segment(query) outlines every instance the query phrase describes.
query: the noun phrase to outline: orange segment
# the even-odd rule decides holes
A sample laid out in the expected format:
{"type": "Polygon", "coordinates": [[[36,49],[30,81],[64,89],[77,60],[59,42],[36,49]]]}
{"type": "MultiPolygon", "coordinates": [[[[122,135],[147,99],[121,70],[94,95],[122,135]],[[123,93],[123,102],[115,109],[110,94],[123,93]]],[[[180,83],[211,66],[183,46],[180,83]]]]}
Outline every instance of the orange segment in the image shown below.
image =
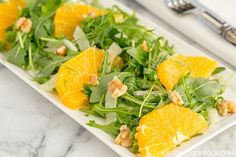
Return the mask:
{"type": "Polygon", "coordinates": [[[141,157],[153,156],[154,157],[162,157],[172,150],[185,141],[198,134],[203,132],[208,126],[208,125],[203,116],[195,112],[190,109],[176,105],[170,104],[158,109],[153,111],[142,117],[139,123],[139,127],[137,128],[137,132],[136,137],[138,141],[139,149],[141,157]]]}
{"type": "Polygon", "coordinates": [[[168,59],[162,63],[157,67],[157,73],[158,77],[167,90],[172,90],[172,89],[178,82],[182,75],[187,73],[190,72],[191,77],[199,77],[208,78],[215,69],[217,66],[217,62],[205,57],[186,56],[180,55],[178,55],[168,59]]]}
{"type": "Polygon", "coordinates": [[[4,41],[5,39],[5,32],[8,27],[14,24],[14,23],[18,17],[20,13],[20,8],[24,8],[25,6],[25,2],[22,0],[10,0],[3,3],[0,3],[0,41],[4,41]]]}
{"type": "Polygon", "coordinates": [[[58,73],[56,84],[56,90],[64,105],[72,109],[86,108],[87,106],[87,96],[83,93],[84,85],[86,84],[90,84],[91,78],[93,76],[98,75],[98,70],[101,64],[104,55],[104,51],[96,48],[90,48],[82,52],[77,56],[68,61],[61,66],[58,73]]]}
{"type": "Polygon", "coordinates": [[[8,0],[9,2],[15,6],[20,6],[24,8],[26,5],[25,0],[8,0]]]}
{"type": "Polygon", "coordinates": [[[93,7],[92,6],[79,3],[74,4],[70,3],[66,3],[57,10],[54,19],[55,30],[54,34],[57,36],[64,35],[70,39],[73,39],[73,34],[75,29],[77,25],[79,25],[82,20],[86,17],[89,16],[94,17],[102,15],[106,12],[93,7]]]}

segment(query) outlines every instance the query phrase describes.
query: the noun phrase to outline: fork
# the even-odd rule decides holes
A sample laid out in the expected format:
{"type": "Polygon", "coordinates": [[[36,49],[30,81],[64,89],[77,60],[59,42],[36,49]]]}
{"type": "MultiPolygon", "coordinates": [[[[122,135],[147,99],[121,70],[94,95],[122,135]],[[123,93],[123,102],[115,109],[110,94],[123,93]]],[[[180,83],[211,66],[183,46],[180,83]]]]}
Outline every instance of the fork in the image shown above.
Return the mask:
{"type": "Polygon", "coordinates": [[[176,12],[176,13],[185,15],[186,14],[193,14],[200,17],[213,29],[217,32],[227,41],[233,44],[234,45],[236,45],[236,29],[234,28],[228,23],[221,19],[213,13],[208,10],[196,1],[186,0],[165,0],[166,3],[169,8],[176,12]]]}

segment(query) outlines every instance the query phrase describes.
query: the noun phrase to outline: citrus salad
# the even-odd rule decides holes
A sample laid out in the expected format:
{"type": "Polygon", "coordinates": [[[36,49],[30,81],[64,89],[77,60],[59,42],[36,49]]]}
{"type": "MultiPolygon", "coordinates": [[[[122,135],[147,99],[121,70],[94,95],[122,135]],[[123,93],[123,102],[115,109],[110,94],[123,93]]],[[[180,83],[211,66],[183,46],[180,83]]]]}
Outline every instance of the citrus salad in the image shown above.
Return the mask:
{"type": "Polygon", "coordinates": [[[218,66],[217,62],[209,58],[200,56],[187,56],[179,53],[174,48],[165,38],[155,35],[153,31],[141,25],[135,15],[126,13],[116,6],[106,9],[96,0],[89,4],[85,2],[71,2],[64,0],[34,0],[30,1],[18,0],[9,0],[0,3],[0,49],[8,61],[26,70],[39,85],[43,89],[57,94],[64,105],[73,110],[80,110],[87,116],[94,116],[104,119],[105,123],[99,124],[92,120],[87,123],[89,126],[101,129],[113,137],[116,144],[126,147],[134,153],[142,157],[162,157],[184,142],[202,133],[212,124],[216,123],[219,116],[235,113],[236,109],[232,101],[226,100],[223,96],[226,83],[217,74],[226,69],[218,66]]]}

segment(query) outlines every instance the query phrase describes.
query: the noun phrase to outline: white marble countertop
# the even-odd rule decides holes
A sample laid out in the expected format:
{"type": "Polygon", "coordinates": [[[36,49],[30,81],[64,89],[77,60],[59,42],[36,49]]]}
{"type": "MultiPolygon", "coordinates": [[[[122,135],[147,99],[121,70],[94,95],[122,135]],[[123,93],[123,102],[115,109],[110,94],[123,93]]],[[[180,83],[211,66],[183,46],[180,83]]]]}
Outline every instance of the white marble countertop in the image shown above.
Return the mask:
{"type": "MultiPolygon", "coordinates": [[[[118,155],[111,150],[95,137],[85,130],[69,117],[63,113],[30,87],[0,64],[0,157],[118,157],[118,155]]],[[[236,157],[236,126],[235,126],[222,133],[213,139],[203,144],[199,147],[186,155],[185,157],[236,157]]],[[[150,14],[144,9],[131,0],[119,0],[122,2],[133,8],[139,13],[151,19],[161,26],[163,26],[185,40],[191,45],[196,46],[196,44],[183,36],[150,14]]]]}

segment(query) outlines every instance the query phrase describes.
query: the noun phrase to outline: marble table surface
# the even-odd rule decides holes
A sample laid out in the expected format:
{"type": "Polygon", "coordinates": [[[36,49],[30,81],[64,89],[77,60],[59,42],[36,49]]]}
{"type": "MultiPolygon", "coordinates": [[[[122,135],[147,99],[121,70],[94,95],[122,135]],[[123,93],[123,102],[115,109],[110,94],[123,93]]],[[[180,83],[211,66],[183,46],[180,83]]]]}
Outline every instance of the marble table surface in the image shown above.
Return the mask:
{"type": "MultiPolygon", "coordinates": [[[[8,70],[0,64],[0,157],[119,157],[118,155],[65,114],[55,107],[48,101],[8,70]]],[[[236,126],[227,130],[211,140],[203,144],[199,147],[184,156],[186,157],[236,157],[236,126]]],[[[175,31],[172,27],[168,26],[131,0],[119,0],[134,9],[139,13],[151,19],[188,42],[188,43],[201,49],[202,49],[193,42],[175,31]]]]}

